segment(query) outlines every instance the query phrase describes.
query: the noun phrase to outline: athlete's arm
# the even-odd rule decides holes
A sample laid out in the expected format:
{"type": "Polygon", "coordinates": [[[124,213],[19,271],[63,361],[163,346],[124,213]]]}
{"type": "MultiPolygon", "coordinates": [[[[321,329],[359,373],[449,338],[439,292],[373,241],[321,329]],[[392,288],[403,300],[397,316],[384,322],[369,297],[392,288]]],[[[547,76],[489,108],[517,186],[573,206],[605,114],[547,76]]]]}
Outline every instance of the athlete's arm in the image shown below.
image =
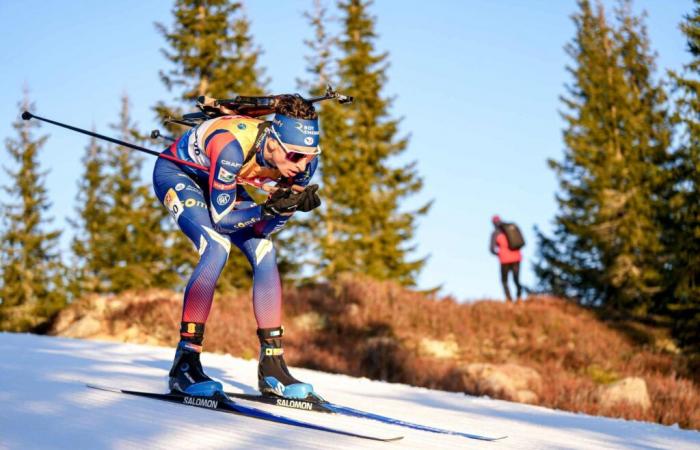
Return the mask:
{"type": "Polygon", "coordinates": [[[233,134],[226,130],[216,130],[207,137],[204,145],[206,153],[210,159],[209,188],[209,209],[212,222],[216,231],[228,234],[238,231],[243,228],[250,226],[262,220],[262,207],[258,205],[249,208],[234,210],[237,189],[236,178],[243,164],[244,159],[242,147],[233,134]]]}

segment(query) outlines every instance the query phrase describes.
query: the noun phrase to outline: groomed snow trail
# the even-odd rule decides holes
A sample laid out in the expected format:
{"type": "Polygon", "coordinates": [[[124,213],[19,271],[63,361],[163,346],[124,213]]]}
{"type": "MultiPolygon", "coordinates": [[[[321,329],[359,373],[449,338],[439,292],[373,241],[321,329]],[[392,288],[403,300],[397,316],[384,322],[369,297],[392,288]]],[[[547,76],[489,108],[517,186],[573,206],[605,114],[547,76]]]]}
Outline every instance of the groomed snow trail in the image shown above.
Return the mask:
{"type": "MultiPolygon", "coordinates": [[[[700,449],[700,432],[648,423],[596,417],[501,401],[298,369],[294,373],[301,379],[312,383],[319,392],[336,403],[426,425],[485,435],[508,435],[507,439],[495,442],[483,442],[396,427],[362,419],[294,410],[253,403],[245,404],[305,421],[367,433],[406,436],[403,440],[392,443],[375,442],[317,432],[191,407],[89,389],[84,386],[86,382],[129,389],[165,392],[167,374],[174,351],[169,348],[79,340],[0,332],[0,449],[115,449],[138,448],[235,449],[266,448],[309,449],[345,448],[350,449],[455,449],[459,448],[510,449],[639,448],[700,449]]],[[[203,362],[210,375],[221,380],[227,390],[254,393],[256,384],[256,362],[223,355],[203,354],[203,362]]]]}

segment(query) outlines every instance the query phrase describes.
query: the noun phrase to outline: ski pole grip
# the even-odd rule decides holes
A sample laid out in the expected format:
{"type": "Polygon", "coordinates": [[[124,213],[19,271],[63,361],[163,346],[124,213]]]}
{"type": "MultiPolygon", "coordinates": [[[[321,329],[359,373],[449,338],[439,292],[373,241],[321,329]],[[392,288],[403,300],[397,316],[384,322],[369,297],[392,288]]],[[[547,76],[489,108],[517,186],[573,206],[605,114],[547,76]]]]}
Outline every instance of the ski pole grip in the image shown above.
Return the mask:
{"type": "Polygon", "coordinates": [[[24,111],[21,116],[23,120],[29,120],[34,117],[30,112],[26,111],[24,111]]]}

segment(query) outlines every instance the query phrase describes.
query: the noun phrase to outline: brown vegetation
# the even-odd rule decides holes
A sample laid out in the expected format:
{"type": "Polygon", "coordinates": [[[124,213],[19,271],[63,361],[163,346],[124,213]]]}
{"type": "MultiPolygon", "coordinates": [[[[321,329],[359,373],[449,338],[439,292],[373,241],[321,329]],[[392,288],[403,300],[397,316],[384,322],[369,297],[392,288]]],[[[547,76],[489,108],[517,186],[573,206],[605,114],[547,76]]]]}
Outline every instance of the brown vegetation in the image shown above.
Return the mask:
{"type": "MultiPolygon", "coordinates": [[[[286,289],[285,295],[285,318],[287,358],[292,365],[413,385],[523,401],[566,410],[678,425],[685,428],[700,429],[700,386],[691,379],[684,362],[662,330],[636,326],[636,337],[621,331],[621,324],[604,322],[593,312],[562,300],[548,297],[533,297],[517,306],[488,300],[463,305],[450,298],[432,299],[394,284],[348,275],[333,283],[286,289]],[[646,384],[649,407],[644,407],[631,403],[601,402],[606,386],[629,377],[640,377],[646,384]],[[527,380],[508,379],[526,374],[527,380]],[[486,380],[484,374],[495,375],[494,380],[486,380]],[[639,332],[647,337],[640,345],[639,332]]],[[[62,313],[54,327],[55,334],[173,345],[177,342],[181,295],[168,291],[149,291],[142,294],[129,293],[115,297],[88,297],[73,305],[62,313]]],[[[258,347],[249,293],[217,297],[207,326],[205,349],[253,359],[258,347]]]]}

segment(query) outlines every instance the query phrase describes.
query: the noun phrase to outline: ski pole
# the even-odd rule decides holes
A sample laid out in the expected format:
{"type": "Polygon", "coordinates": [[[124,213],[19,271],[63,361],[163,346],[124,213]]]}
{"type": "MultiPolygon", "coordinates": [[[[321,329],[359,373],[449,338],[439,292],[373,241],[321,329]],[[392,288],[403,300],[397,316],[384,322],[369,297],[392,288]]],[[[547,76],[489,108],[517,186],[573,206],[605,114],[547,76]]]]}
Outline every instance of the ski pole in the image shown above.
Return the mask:
{"type": "MultiPolygon", "coordinates": [[[[202,171],[209,174],[209,168],[192,162],[186,161],[176,157],[162,153],[134,144],[80,128],[35,115],[28,111],[24,111],[21,116],[23,120],[29,120],[33,118],[80,133],[120,145],[129,148],[172,161],[178,164],[186,165],[202,171]]],[[[249,181],[238,178],[237,181],[243,183],[248,184],[263,190],[268,193],[273,193],[279,188],[265,184],[256,184],[249,181]]],[[[290,186],[294,191],[299,192],[304,191],[303,187],[296,185],[290,186]]]]}
{"type": "Polygon", "coordinates": [[[187,161],[143,147],[114,138],[90,131],[59,122],[35,115],[27,111],[23,111],[21,118],[25,120],[29,120],[33,118],[80,133],[84,134],[139,151],[166,159],[198,169],[207,173],[210,171],[207,167],[187,161]]]}

